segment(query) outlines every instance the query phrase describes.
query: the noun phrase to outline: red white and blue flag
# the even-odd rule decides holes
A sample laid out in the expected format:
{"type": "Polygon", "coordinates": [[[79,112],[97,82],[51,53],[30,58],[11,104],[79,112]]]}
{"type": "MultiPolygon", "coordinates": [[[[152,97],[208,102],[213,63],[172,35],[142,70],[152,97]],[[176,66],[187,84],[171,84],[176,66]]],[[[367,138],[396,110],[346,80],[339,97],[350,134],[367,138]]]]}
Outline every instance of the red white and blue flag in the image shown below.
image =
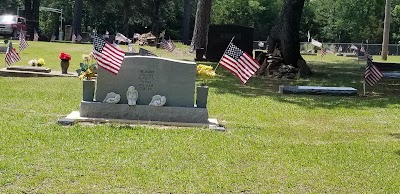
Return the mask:
{"type": "Polygon", "coordinates": [[[259,68],[260,66],[257,61],[253,59],[250,55],[245,52],[244,52],[232,43],[231,42],[228,46],[219,63],[220,64],[227,69],[237,76],[242,83],[243,84],[245,84],[251,76],[255,74],[255,73],[259,68]]]}
{"type": "Polygon", "coordinates": [[[171,52],[177,47],[175,45],[170,38],[168,41],[164,39],[162,39],[160,43],[160,46],[165,49],[171,52]]]}
{"type": "Polygon", "coordinates": [[[19,52],[20,52],[29,46],[25,39],[25,34],[21,31],[19,35],[19,52]]]}
{"type": "Polygon", "coordinates": [[[19,54],[10,46],[8,46],[7,49],[5,56],[5,60],[8,65],[10,65],[17,62],[21,60],[19,54]]]}
{"type": "Polygon", "coordinates": [[[123,60],[124,60],[125,52],[117,48],[103,39],[97,36],[94,39],[94,46],[93,51],[94,57],[97,61],[98,65],[108,71],[116,75],[117,75],[121,67],[123,60]]]}
{"type": "Polygon", "coordinates": [[[374,85],[384,76],[382,72],[372,63],[372,59],[368,57],[367,60],[367,65],[365,73],[365,82],[369,84],[368,85],[372,86],[374,85]]]}
{"type": "Polygon", "coordinates": [[[325,56],[327,53],[326,49],[324,48],[322,48],[321,51],[321,57],[325,56]]]}

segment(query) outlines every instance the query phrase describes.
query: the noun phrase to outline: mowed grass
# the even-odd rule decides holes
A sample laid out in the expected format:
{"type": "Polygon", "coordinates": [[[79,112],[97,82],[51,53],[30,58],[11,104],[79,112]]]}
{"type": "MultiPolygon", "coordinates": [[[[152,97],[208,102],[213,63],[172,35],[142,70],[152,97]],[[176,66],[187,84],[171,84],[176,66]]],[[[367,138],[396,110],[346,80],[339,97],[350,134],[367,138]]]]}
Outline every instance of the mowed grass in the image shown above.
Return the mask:
{"type": "MultiPolygon", "coordinates": [[[[399,80],[385,78],[373,87],[367,87],[368,96],[362,96],[362,84],[365,62],[358,64],[355,59],[328,55],[323,58],[304,56],[315,74],[307,78],[294,80],[282,80],[263,77],[251,78],[247,85],[241,85],[237,79],[221,67],[217,69],[218,76],[211,81],[208,107],[211,118],[217,118],[227,129],[225,133],[201,128],[187,128],[144,126],[131,126],[115,124],[94,125],[78,124],[66,127],[57,124],[57,120],[78,109],[82,94],[82,82],[76,78],[32,78],[0,77],[0,193],[396,193],[400,192],[400,143],[399,80]],[[282,95],[277,93],[279,85],[311,85],[356,87],[361,95],[352,97],[300,95],[282,95]]],[[[29,42],[31,46],[22,52],[22,60],[43,57],[46,61],[46,66],[57,69],[59,65],[58,52],[70,52],[72,56],[71,65],[78,67],[81,55],[90,52],[92,45],[78,45],[55,43],[29,42]]],[[[164,56],[188,60],[194,58],[192,54],[180,55],[149,47],[164,56]]],[[[186,53],[187,47],[179,46],[175,53],[186,53]]],[[[389,60],[400,62],[400,58],[389,56],[389,60]]]]}

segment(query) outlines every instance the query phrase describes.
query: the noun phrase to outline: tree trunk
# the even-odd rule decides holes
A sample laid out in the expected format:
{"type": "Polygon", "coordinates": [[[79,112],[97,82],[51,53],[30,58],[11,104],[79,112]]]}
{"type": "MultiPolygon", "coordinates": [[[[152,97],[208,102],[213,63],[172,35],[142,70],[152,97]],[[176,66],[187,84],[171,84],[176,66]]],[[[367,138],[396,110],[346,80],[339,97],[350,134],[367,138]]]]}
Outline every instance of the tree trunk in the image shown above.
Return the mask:
{"type": "Polygon", "coordinates": [[[160,18],[159,20],[160,5],[162,0],[153,0],[153,8],[152,25],[152,34],[158,36],[159,32],[159,24],[160,22],[159,23],[160,18]]]}
{"type": "Polygon", "coordinates": [[[32,9],[32,16],[34,21],[35,21],[33,26],[34,28],[35,29],[39,31],[39,14],[40,0],[33,0],[32,9]]]}
{"type": "Polygon", "coordinates": [[[191,8],[191,0],[184,0],[184,5],[183,22],[182,39],[183,44],[188,45],[189,45],[190,28],[190,24],[191,8]]]}
{"type": "Polygon", "coordinates": [[[82,16],[82,12],[83,0],[75,0],[74,9],[73,27],[73,32],[77,37],[80,33],[81,35],[81,30],[82,16]]]}
{"type": "Polygon", "coordinates": [[[281,51],[284,64],[288,65],[292,65],[299,68],[303,75],[311,73],[311,71],[300,54],[300,40],[299,36],[300,24],[302,12],[304,5],[305,0],[284,0],[283,6],[279,15],[278,21],[274,28],[272,28],[270,36],[268,40],[268,53],[272,53],[276,47],[281,51]]]}
{"type": "Polygon", "coordinates": [[[200,48],[206,48],[207,41],[207,37],[210,21],[211,12],[212,0],[198,0],[196,15],[195,24],[191,45],[191,50],[194,50],[200,48]]]}
{"type": "Polygon", "coordinates": [[[25,18],[28,20],[33,20],[32,15],[32,1],[30,0],[25,0],[24,4],[25,8],[24,15],[25,13],[25,18]]]}
{"type": "Polygon", "coordinates": [[[383,36],[382,51],[381,56],[383,60],[387,60],[388,50],[389,34],[390,30],[391,6],[391,0],[386,0],[385,10],[384,27],[383,36]]]}
{"type": "Polygon", "coordinates": [[[125,0],[123,1],[124,9],[123,7],[124,13],[123,17],[124,21],[123,30],[123,34],[128,37],[129,37],[129,19],[130,13],[129,15],[130,11],[130,2],[129,0],[125,0]]]}
{"type": "Polygon", "coordinates": [[[30,39],[32,39],[34,34],[34,30],[40,31],[39,30],[39,14],[40,0],[25,0],[24,3],[25,9],[24,14],[25,12],[25,17],[27,21],[27,35],[29,35],[30,39]]]}

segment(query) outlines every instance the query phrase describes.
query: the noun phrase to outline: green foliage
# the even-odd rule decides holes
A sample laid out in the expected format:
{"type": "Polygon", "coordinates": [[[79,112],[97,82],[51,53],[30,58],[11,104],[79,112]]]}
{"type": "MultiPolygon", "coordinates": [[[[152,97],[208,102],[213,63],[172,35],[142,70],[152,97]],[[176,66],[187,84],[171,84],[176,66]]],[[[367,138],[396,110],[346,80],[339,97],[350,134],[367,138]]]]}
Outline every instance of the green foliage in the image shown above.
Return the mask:
{"type": "Polygon", "coordinates": [[[213,3],[212,19],[212,23],[219,24],[233,24],[247,26],[255,28],[255,39],[266,39],[268,35],[270,30],[273,26],[276,18],[280,9],[280,4],[275,0],[250,0],[240,1],[222,0],[218,0],[213,3]]]}
{"type": "Polygon", "coordinates": [[[315,18],[318,23],[319,29],[314,29],[312,35],[316,38],[324,42],[331,41],[335,41],[348,42],[355,41],[359,42],[367,40],[372,43],[379,43],[382,39],[382,34],[383,28],[382,24],[384,16],[384,8],[385,0],[370,0],[372,1],[354,0],[351,1],[341,0],[332,1],[328,0],[320,0],[318,1],[311,1],[310,4],[313,8],[315,13],[315,18]]]}
{"type": "MultiPolygon", "coordinates": [[[[371,43],[381,43],[382,39],[385,0],[306,0],[303,12],[300,35],[301,41],[307,41],[307,32],[310,31],[313,38],[326,42],[336,41],[347,42],[359,42],[367,40],[371,43]]],[[[124,12],[128,13],[129,32],[128,37],[132,37],[133,33],[146,33],[151,31],[154,9],[154,1],[143,1],[139,0],[125,1],[87,0],[83,5],[82,31],[89,32],[93,29],[97,29],[99,33],[103,33],[107,30],[111,32],[123,32],[124,24],[124,12]]],[[[276,23],[276,19],[281,8],[282,0],[213,0],[211,23],[216,24],[234,24],[255,27],[254,40],[266,40],[271,29],[276,23]]],[[[181,31],[183,20],[183,0],[161,0],[159,16],[155,21],[159,24],[159,30],[167,29],[166,35],[174,39],[181,39],[181,31]]],[[[59,14],[48,12],[40,12],[40,27],[43,34],[49,36],[58,34],[60,21],[59,14]]],[[[62,9],[64,18],[63,25],[72,25],[73,19],[73,0],[41,0],[41,6],[62,9]]],[[[400,39],[400,10],[399,6],[400,0],[393,0],[390,43],[397,43],[400,39]]],[[[0,13],[16,13],[16,6],[22,6],[24,1],[14,1],[6,0],[0,2],[0,13]]],[[[191,14],[191,27],[193,29],[196,9],[196,4],[193,0],[191,14]]]]}
{"type": "Polygon", "coordinates": [[[80,63],[80,68],[75,71],[78,73],[80,79],[83,80],[91,80],[96,74],[97,64],[95,63],[89,65],[88,63],[80,63]]]}

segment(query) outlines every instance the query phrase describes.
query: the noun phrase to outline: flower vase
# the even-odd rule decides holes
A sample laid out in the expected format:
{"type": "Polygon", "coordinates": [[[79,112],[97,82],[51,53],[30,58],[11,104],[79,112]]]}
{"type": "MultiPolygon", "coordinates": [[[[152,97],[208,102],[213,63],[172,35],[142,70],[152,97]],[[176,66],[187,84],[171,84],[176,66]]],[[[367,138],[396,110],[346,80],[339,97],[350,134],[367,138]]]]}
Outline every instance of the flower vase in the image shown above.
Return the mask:
{"type": "Polygon", "coordinates": [[[67,60],[61,60],[61,64],[62,74],[67,74],[67,71],[69,67],[69,61],[67,60]]]}
{"type": "Polygon", "coordinates": [[[197,86],[196,93],[196,104],[198,108],[206,108],[207,104],[208,93],[209,87],[207,86],[197,86]]]}
{"type": "Polygon", "coordinates": [[[87,101],[92,102],[94,98],[95,86],[95,80],[83,80],[83,101],[87,101]]]}

